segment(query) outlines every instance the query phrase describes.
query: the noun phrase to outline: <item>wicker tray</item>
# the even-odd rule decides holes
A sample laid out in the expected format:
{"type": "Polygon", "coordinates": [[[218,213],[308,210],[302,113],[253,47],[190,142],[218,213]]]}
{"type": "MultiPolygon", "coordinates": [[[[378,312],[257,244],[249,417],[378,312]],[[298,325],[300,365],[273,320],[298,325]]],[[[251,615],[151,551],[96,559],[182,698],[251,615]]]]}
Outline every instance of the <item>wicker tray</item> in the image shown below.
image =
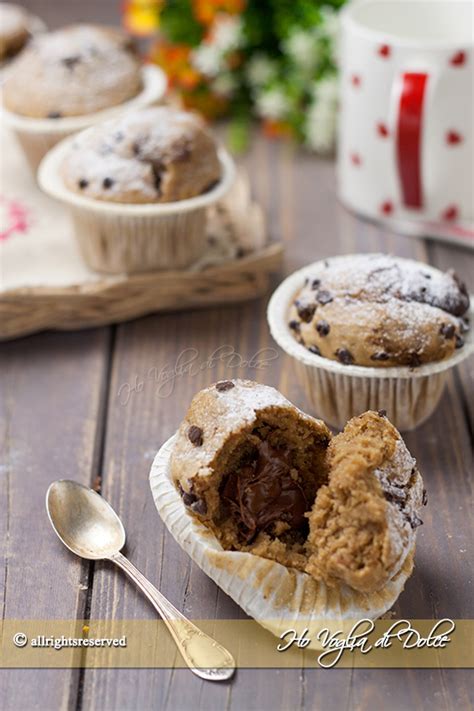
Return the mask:
{"type": "Polygon", "coordinates": [[[78,251],[67,212],[61,206],[41,193],[28,173],[25,163],[13,138],[9,135],[0,137],[7,150],[2,161],[0,247],[0,339],[6,340],[44,329],[67,330],[118,322],[156,311],[173,310],[242,301],[257,297],[268,289],[269,275],[280,267],[282,256],[281,244],[267,244],[265,223],[261,207],[251,199],[247,176],[241,172],[231,192],[216,207],[208,209],[208,250],[191,269],[184,271],[164,271],[130,275],[109,276],[94,272],[85,265],[78,251]]]}

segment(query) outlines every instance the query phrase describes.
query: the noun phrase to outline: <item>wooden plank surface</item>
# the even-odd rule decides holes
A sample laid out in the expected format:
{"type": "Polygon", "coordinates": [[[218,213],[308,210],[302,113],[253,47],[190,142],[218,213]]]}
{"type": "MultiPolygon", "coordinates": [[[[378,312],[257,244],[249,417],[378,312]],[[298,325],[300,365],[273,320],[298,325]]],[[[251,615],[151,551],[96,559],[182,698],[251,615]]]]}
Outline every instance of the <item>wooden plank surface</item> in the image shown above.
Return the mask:
{"type": "MultiPolygon", "coordinates": [[[[44,517],[44,494],[49,481],[62,476],[90,483],[102,468],[102,491],[122,517],[128,534],[127,554],[173,603],[191,617],[242,617],[242,611],[205,576],[178,547],[161,524],[148,487],[148,473],[155,451],[174,431],[195,391],[222,377],[247,376],[277,387],[302,408],[310,406],[294,376],[291,361],[280,352],[259,372],[249,367],[229,368],[224,360],[177,379],[171,389],[158,388],[152,376],[196,351],[196,366],[206,362],[216,349],[229,344],[246,362],[261,348],[275,348],[265,323],[266,298],[244,305],[148,317],[115,328],[68,334],[45,334],[2,345],[0,370],[2,467],[0,482],[1,538],[0,604],[5,617],[80,617],[87,611],[90,617],[154,619],[154,611],[120,574],[107,565],[84,566],[62,549],[49,530],[44,517]],[[143,387],[124,404],[126,388],[143,382],[143,387]]],[[[469,709],[468,678],[465,670],[297,670],[239,671],[233,683],[219,686],[199,681],[185,670],[112,670],[0,672],[0,707],[5,709],[152,710],[184,711],[188,710],[273,711],[325,709],[469,709]]],[[[419,534],[415,571],[394,609],[398,617],[472,617],[468,553],[471,533],[468,506],[470,487],[473,386],[472,363],[465,363],[451,375],[439,409],[428,422],[405,438],[426,480],[430,499],[419,534]]],[[[473,287],[474,255],[462,249],[401,237],[355,219],[336,203],[334,163],[301,153],[288,145],[257,139],[245,161],[257,196],[266,209],[272,235],[283,240],[287,248],[286,273],[311,261],[331,255],[361,251],[384,251],[428,261],[444,269],[453,266],[473,287]]],[[[73,19],[117,21],[119,3],[108,0],[65,3],[58,0],[29,0],[25,3],[55,27],[73,19]]]]}
{"type": "MultiPolygon", "coordinates": [[[[0,580],[0,605],[3,619],[74,619],[84,614],[88,587],[88,565],[69,554],[56,538],[48,523],[44,503],[47,486],[57,478],[72,478],[89,485],[99,472],[103,423],[103,410],[107,381],[109,341],[107,330],[68,334],[65,338],[58,334],[43,334],[2,345],[0,351],[0,445],[1,457],[0,480],[0,557],[2,568],[0,580]]],[[[0,670],[0,709],[64,709],[75,702],[78,685],[78,672],[67,670],[0,670]]]]}

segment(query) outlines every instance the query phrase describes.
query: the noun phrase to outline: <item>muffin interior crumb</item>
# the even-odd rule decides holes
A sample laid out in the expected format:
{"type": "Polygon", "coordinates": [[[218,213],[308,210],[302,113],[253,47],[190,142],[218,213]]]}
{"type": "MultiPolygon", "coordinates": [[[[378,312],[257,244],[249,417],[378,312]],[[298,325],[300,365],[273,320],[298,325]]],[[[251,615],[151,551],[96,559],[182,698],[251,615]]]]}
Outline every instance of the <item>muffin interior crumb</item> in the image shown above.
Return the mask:
{"type": "Polygon", "coordinates": [[[212,476],[196,481],[193,495],[206,505],[193,509],[214,531],[226,550],[251,550],[293,567],[304,569],[304,544],[308,534],[308,513],[313,503],[317,490],[327,479],[324,456],[328,440],[318,440],[305,422],[301,422],[284,412],[277,415],[268,413],[258,417],[252,428],[228,440],[216,458],[212,476]]]}

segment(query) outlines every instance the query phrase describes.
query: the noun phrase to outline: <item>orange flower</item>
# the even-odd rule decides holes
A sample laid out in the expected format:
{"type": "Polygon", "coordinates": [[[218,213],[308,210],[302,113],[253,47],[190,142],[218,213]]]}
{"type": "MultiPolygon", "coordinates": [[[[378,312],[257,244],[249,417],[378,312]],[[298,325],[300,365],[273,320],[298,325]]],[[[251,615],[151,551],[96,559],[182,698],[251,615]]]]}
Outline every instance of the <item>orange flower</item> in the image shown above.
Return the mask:
{"type": "Polygon", "coordinates": [[[208,25],[212,23],[216,15],[220,12],[232,14],[240,14],[244,9],[246,4],[246,0],[193,0],[193,8],[194,14],[197,20],[204,25],[208,25]]]}
{"type": "Polygon", "coordinates": [[[294,134],[291,127],[288,123],[281,121],[276,121],[269,119],[265,119],[262,123],[263,132],[265,136],[272,139],[284,137],[290,137],[294,134]]]}
{"type": "Polygon", "coordinates": [[[186,45],[174,44],[170,44],[163,41],[160,41],[155,43],[151,49],[150,56],[150,60],[162,67],[167,74],[170,86],[179,87],[188,90],[194,89],[202,80],[202,76],[192,65],[190,61],[191,48],[186,45]]]}
{"type": "Polygon", "coordinates": [[[159,14],[163,0],[128,0],[124,3],[123,12],[123,25],[132,34],[140,36],[149,36],[155,33],[159,26],[159,14]]]}
{"type": "Polygon", "coordinates": [[[211,121],[222,117],[228,112],[229,106],[229,101],[224,97],[216,95],[205,89],[201,91],[191,92],[182,92],[181,98],[184,108],[195,110],[211,121]]]}

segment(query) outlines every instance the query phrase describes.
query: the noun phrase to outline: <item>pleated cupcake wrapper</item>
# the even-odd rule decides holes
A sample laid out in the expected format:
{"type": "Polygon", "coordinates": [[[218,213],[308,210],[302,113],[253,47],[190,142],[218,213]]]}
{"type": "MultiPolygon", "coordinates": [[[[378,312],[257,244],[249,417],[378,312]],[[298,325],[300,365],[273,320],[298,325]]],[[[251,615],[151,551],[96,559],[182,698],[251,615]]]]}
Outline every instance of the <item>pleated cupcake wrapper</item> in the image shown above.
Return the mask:
{"type": "MultiPolygon", "coordinates": [[[[344,365],[336,361],[310,353],[304,346],[297,342],[288,326],[288,317],[290,306],[295,296],[302,287],[306,277],[312,276],[317,269],[322,268],[326,260],[322,260],[297,271],[284,280],[273,294],[268,306],[267,317],[272,336],[280,347],[295,360],[296,371],[315,415],[341,430],[349,419],[367,410],[386,410],[390,420],[401,432],[415,429],[432,414],[439,402],[450,370],[474,352],[474,335],[471,328],[464,336],[466,344],[449,358],[412,369],[408,367],[366,367],[354,365],[344,365]]],[[[331,258],[331,263],[338,261],[352,261],[353,255],[331,258]]],[[[436,269],[424,264],[424,270],[430,273],[436,273],[436,269]]],[[[471,296],[470,318],[474,313],[474,300],[471,296]]]]}
{"type": "Polygon", "coordinates": [[[34,175],[42,159],[51,148],[66,137],[84,129],[125,112],[150,106],[161,101],[165,94],[167,83],[166,75],[157,67],[148,65],[141,68],[143,85],[142,91],[132,99],[121,104],[90,114],[82,116],[53,119],[42,119],[26,117],[13,113],[2,107],[2,118],[6,125],[13,130],[34,175]]]}
{"type": "Polygon", "coordinates": [[[62,141],[49,152],[42,161],[38,171],[38,181],[41,189],[52,197],[66,204],[70,209],[77,240],[86,263],[94,270],[107,273],[133,273],[163,269],[183,269],[195,263],[206,250],[206,209],[222,198],[232,186],[235,176],[235,166],[232,158],[222,147],[217,150],[222,174],[220,181],[208,192],[188,199],[166,203],[124,204],[92,199],[71,191],[65,186],[60,170],[74,136],[62,141]]]}
{"type": "MultiPolygon", "coordinates": [[[[355,621],[362,619],[376,619],[393,606],[413,568],[414,547],[408,554],[400,570],[392,580],[379,591],[369,594],[358,592],[344,585],[337,588],[330,588],[307,574],[250,553],[224,550],[215,535],[186,508],[171,478],[170,459],[176,436],[172,436],[161,448],[154,459],[150,474],[150,484],[156,507],[166,527],[180,546],[203,571],[251,617],[277,637],[292,627],[301,631],[306,627],[317,632],[323,625],[333,630],[348,630],[355,621]]],[[[312,637],[311,646],[318,648],[318,642],[312,637]]]]}

